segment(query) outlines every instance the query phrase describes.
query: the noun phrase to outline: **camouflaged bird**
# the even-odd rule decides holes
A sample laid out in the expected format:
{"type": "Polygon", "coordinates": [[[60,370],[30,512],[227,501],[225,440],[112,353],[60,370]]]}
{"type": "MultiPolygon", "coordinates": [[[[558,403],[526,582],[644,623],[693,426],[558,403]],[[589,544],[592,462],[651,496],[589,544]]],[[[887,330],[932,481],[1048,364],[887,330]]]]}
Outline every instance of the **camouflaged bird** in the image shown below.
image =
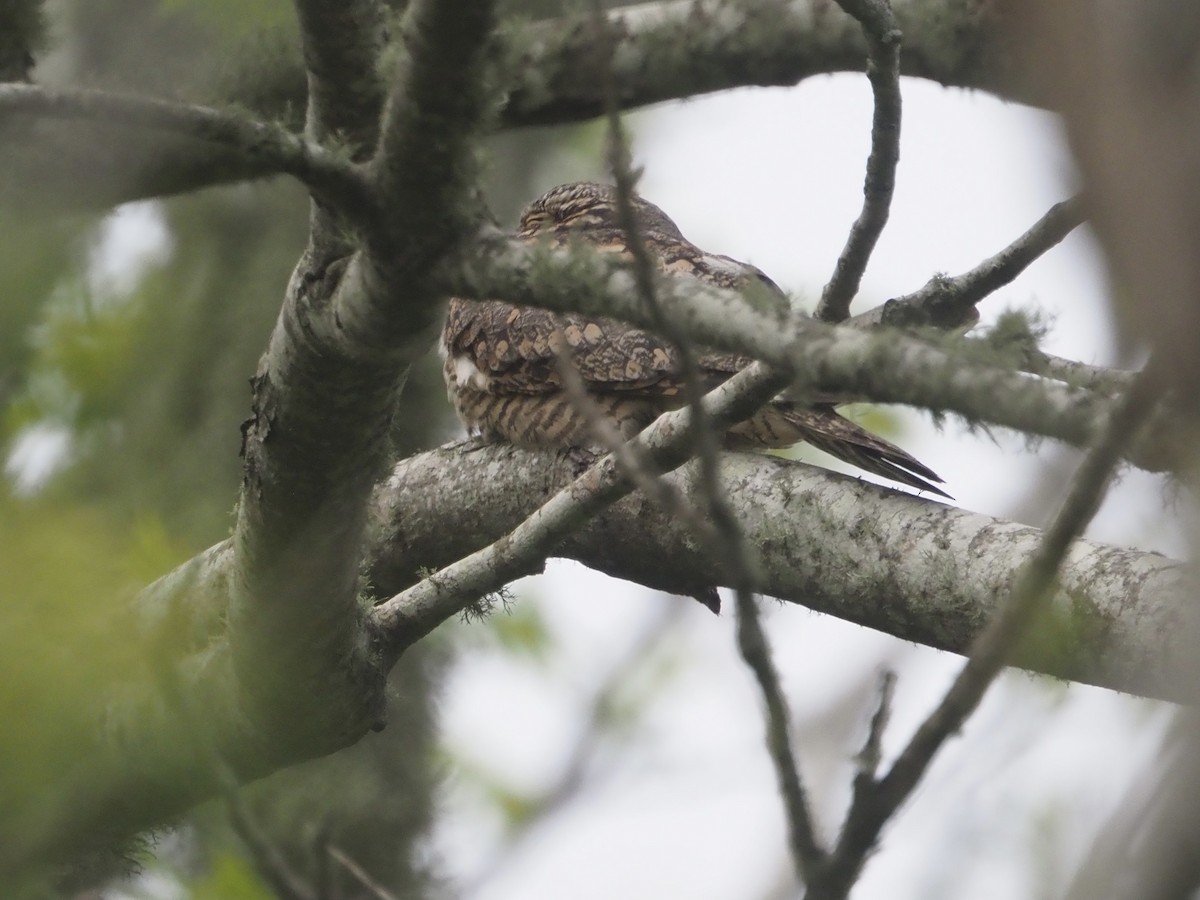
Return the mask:
{"type": "MultiPolygon", "coordinates": [[[[523,446],[595,447],[588,420],[565,391],[556,363],[556,348],[565,344],[590,396],[627,440],[652,422],[660,413],[683,404],[677,350],[657,336],[609,318],[562,314],[495,301],[475,302],[451,298],[441,344],[448,395],[470,433],[523,446]]],[[[903,484],[948,497],[931,483],[943,480],[908,453],[839,416],[832,403],[800,405],[781,397],[727,432],[726,444],[742,448],[780,448],[804,441],[862,469],[903,484]]],[[[618,223],[615,188],[581,181],[556,187],[526,206],[516,236],[527,241],[548,240],[557,246],[579,239],[604,252],[630,255],[625,233],[618,223]]],[[[664,273],[686,273],[723,288],[738,288],[753,278],[768,285],[783,304],[787,302],[781,290],[759,269],[726,256],[706,253],[687,241],[663,210],[635,195],[632,200],[643,242],[664,273]]],[[[753,362],[747,357],[703,348],[697,361],[707,391],[753,362]]]]}

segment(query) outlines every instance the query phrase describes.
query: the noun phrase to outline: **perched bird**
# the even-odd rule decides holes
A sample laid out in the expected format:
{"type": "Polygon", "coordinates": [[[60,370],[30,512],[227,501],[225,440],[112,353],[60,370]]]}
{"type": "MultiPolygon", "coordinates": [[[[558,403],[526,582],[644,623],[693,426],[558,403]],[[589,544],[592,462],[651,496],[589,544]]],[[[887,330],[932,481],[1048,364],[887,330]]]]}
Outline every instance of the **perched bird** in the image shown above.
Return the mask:
{"type": "MultiPolygon", "coordinates": [[[[495,301],[475,302],[451,298],[441,343],[448,394],[459,416],[470,432],[524,446],[595,447],[589,422],[566,391],[556,363],[556,349],[565,345],[589,395],[625,438],[630,438],[665,411],[683,404],[677,349],[651,333],[608,318],[561,314],[495,301]]],[[[832,403],[801,405],[781,397],[729,430],[725,443],[737,447],[786,447],[803,440],[861,469],[910,486],[948,497],[932,483],[943,480],[908,453],[837,414],[832,403]]],[[[618,223],[616,188],[582,181],[556,187],[530,203],[521,215],[517,236],[527,241],[548,240],[559,246],[573,240],[586,241],[599,251],[630,255],[626,235],[618,223]]],[[[787,297],[759,269],[728,257],[707,253],[686,240],[672,220],[658,207],[634,195],[633,204],[642,241],[665,273],[686,273],[720,287],[735,288],[754,278],[768,285],[785,305],[787,297]]],[[[700,347],[697,362],[706,390],[724,381],[753,361],[746,357],[700,347]]]]}

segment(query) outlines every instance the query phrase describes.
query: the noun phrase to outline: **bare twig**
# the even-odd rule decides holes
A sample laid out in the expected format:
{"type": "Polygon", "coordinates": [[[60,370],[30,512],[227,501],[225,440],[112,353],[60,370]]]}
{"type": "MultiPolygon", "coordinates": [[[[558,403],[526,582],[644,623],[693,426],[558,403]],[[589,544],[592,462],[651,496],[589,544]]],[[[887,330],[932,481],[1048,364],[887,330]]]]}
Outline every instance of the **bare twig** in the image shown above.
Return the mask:
{"type": "MultiPolygon", "coordinates": [[[[685,401],[691,412],[690,425],[693,448],[699,462],[701,497],[716,526],[703,528],[699,534],[708,536],[709,547],[721,558],[738,586],[750,581],[745,546],[738,528],[725,503],[717,470],[719,447],[718,431],[708,419],[702,401],[704,392],[694,342],[665,313],[658,299],[656,284],[657,267],[645,243],[633,204],[636,175],[632,168],[629,148],[621,123],[612,64],[616,38],[611,38],[606,84],[606,102],[610,140],[609,159],[615,183],[618,220],[634,262],[633,271],[639,297],[649,314],[655,330],[674,346],[679,362],[685,401]]],[[[601,6],[595,6],[596,27],[607,35],[607,26],[601,6]]]]}
{"type": "Polygon", "coordinates": [[[1062,358],[1033,349],[1022,366],[1023,370],[1057,380],[1070,385],[1101,393],[1107,396],[1115,396],[1131,386],[1138,374],[1134,371],[1091,365],[1081,362],[1062,358]]]}
{"type": "Polygon", "coordinates": [[[1060,242],[1084,220],[1083,204],[1079,196],[1054,205],[1037,223],[1000,252],[966,272],[954,277],[934,276],[919,290],[892,300],[854,320],[854,324],[880,324],[901,327],[930,325],[950,329],[972,324],[979,318],[974,306],[983,299],[1011,282],[1033,262],[1060,242]]]}
{"type": "Polygon", "coordinates": [[[398,900],[397,896],[376,880],[351,857],[338,847],[331,844],[328,848],[327,853],[379,900],[398,900]]]}
{"type": "Polygon", "coordinates": [[[878,705],[869,725],[867,737],[858,756],[859,772],[855,782],[857,791],[860,782],[873,784],[881,758],[882,737],[890,718],[892,700],[896,683],[896,675],[892,670],[884,671],[879,680],[878,705]]]}
{"type": "Polygon", "coordinates": [[[896,166],[898,162],[901,120],[901,96],[899,83],[900,31],[887,0],[836,0],[842,8],[861,23],[869,45],[868,74],[874,97],[871,149],[866,168],[863,207],[851,230],[831,278],[823,290],[815,315],[822,320],[838,322],[848,317],[850,304],[857,293],[872,252],[888,219],[895,183],[896,166]]]}
{"type": "MultiPolygon", "coordinates": [[[[673,343],[679,358],[685,398],[691,413],[689,430],[698,461],[700,495],[716,527],[703,530],[735,588],[739,649],[757,679],[764,698],[767,716],[767,745],[783,794],[794,861],[801,879],[821,861],[822,852],[817,844],[806,795],[792,749],[788,709],[762,628],[752,590],[754,580],[744,537],[725,496],[720,478],[718,432],[705,412],[701,379],[693,341],[666,316],[656,294],[655,265],[642,237],[633,204],[634,177],[621,124],[610,65],[607,104],[610,135],[610,163],[616,186],[618,218],[634,261],[633,272],[640,297],[658,333],[673,343]]],[[[605,25],[597,9],[598,27],[605,25]]]]}
{"type": "Polygon", "coordinates": [[[793,864],[801,882],[811,882],[826,862],[826,853],[818,844],[805,789],[802,782],[792,746],[790,713],[761,623],[755,597],[751,591],[740,588],[736,591],[737,617],[737,642],[742,657],[755,676],[764,700],[767,720],[767,745],[783,798],[788,824],[789,846],[793,864]]]}
{"type": "Polygon", "coordinates": [[[624,475],[643,493],[666,511],[677,517],[705,543],[711,547],[716,547],[720,540],[719,532],[714,528],[674,485],[656,476],[652,461],[638,445],[625,439],[605,413],[588,393],[578,370],[564,349],[557,353],[557,365],[564,391],[570,399],[574,408],[584,417],[592,434],[601,446],[612,455],[624,475]]]}
{"type": "Polygon", "coordinates": [[[1148,415],[1161,388],[1161,377],[1152,364],[1143,371],[1131,389],[1116,402],[1097,442],[1078,470],[1060,508],[1034,556],[1029,559],[1016,578],[1008,601],[974,643],[969,659],[937,708],[921,725],[886,775],[869,787],[857,791],[830,863],[824,897],[843,897],[857,877],[884,824],[910,794],[945,741],[960,729],[1011,655],[1022,636],[1051,593],[1058,569],[1070,546],[1096,512],[1119,459],[1122,445],[1131,440],[1148,415]]]}
{"type": "Polygon", "coordinates": [[[227,778],[229,784],[225,798],[225,803],[233,829],[246,846],[257,870],[282,900],[323,900],[311,886],[292,870],[282,853],[261,830],[242,799],[235,779],[230,772],[227,778]]]}
{"type": "MultiPolygon", "coordinates": [[[[371,615],[384,656],[397,654],[482,594],[499,588],[512,579],[536,569],[565,535],[633,489],[610,454],[559,492],[499,541],[471,554],[378,605],[371,615]]],[[[767,399],[773,396],[788,379],[757,363],[713,390],[705,399],[706,409],[719,428],[751,415],[767,399]]],[[[664,471],[675,468],[689,458],[687,429],[691,411],[683,409],[667,412],[635,439],[664,471]]]]}
{"type": "Polygon", "coordinates": [[[14,116],[34,116],[51,119],[80,119],[104,126],[127,126],[150,129],[203,142],[241,157],[256,177],[280,173],[293,176],[324,201],[350,212],[372,208],[375,202],[362,175],[348,159],[280,126],[227,110],[115,92],[85,89],[53,89],[21,84],[0,84],[0,123],[14,116]]]}

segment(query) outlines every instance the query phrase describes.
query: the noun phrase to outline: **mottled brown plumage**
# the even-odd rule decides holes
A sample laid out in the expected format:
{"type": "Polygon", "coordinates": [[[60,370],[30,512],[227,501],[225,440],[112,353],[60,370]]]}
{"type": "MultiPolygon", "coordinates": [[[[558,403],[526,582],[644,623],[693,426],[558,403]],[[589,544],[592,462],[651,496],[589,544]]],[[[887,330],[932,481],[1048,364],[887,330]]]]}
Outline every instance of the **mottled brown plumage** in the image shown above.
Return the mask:
{"type": "MultiPolygon", "coordinates": [[[[590,396],[628,439],[661,413],[683,402],[677,351],[662,339],[612,319],[560,314],[493,301],[479,303],[451,298],[442,340],[448,392],[457,412],[471,432],[521,445],[590,447],[596,445],[586,419],[565,392],[556,364],[555,343],[563,340],[590,396]]],[[[945,496],[933,483],[942,479],[910,455],[843,418],[827,403],[803,407],[781,398],[729,431],[726,442],[739,447],[785,447],[804,440],[847,462],[892,480],[945,496]]],[[[605,185],[575,182],[555,188],[527,205],[521,217],[517,237],[563,244],[570,240],[584,240],[602,251],[629,255],[624,232],[617,223],[615,189],[605,185]]],[[[784,294],[759,269],[725,256],[706,253],[687,241],[667,214],[639,197],[633,201],[645,246],[664,272],[689,274],[721,287],[739,287],[751,278],[766,283],[785,304],[784,294]]],[[[751,363],[750,358],[704,349],[697,360],[707,390],[751,363]]]]}

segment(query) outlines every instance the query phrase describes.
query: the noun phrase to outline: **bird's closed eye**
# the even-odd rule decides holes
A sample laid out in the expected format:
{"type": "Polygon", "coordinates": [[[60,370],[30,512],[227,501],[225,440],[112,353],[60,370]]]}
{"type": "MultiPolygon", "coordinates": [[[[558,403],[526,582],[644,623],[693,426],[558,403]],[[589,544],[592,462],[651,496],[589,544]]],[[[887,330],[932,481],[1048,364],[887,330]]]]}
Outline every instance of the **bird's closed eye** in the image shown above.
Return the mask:
{"type": "Polygon", "coordinates": [[[521,232],[530,232],[538,230],[551,221],[551,216],[545,212],[529,213],[522,221],[520,227],[521,232]]]}

